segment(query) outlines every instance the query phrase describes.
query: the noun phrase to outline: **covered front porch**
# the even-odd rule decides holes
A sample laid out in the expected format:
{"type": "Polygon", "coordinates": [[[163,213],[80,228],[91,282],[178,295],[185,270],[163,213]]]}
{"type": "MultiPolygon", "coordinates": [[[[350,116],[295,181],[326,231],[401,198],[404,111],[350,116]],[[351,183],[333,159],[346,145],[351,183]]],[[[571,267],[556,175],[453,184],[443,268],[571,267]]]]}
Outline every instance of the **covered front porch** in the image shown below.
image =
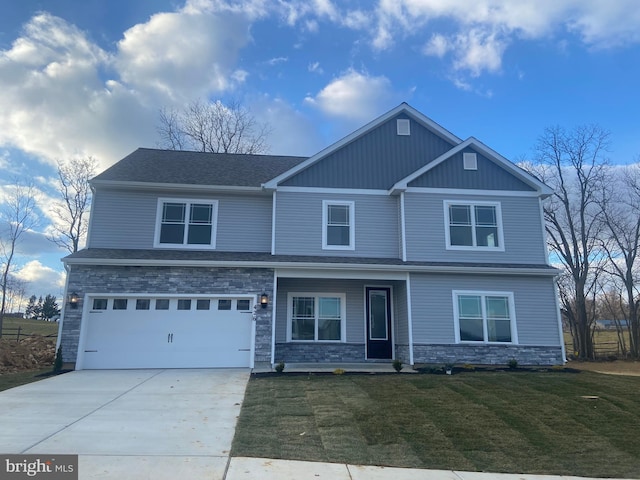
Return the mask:
{"type": "Polygon", "coordinates": [[[276,271],[276,296],[274,304],[273,351],[274,363],[297,364],[391,363],[394,358],[406,364],[411,364],[409,341],[410,324],[408,310],[406,273],[374,275],[368,273],[348,272],[276,271]]]}

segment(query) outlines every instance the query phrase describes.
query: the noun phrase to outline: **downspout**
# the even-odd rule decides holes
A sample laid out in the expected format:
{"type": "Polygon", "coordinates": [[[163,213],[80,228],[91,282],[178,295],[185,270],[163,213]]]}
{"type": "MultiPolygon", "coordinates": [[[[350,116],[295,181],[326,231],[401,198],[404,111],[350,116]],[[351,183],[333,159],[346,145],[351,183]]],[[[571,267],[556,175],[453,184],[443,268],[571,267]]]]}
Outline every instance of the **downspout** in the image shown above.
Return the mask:
{"type": "Polygon", "coordinates": [[[406,233],[405,210],[405,193],[403,190],[400,195],[401,232],[402,261],[407,262],[406,243],[406,233]]]}

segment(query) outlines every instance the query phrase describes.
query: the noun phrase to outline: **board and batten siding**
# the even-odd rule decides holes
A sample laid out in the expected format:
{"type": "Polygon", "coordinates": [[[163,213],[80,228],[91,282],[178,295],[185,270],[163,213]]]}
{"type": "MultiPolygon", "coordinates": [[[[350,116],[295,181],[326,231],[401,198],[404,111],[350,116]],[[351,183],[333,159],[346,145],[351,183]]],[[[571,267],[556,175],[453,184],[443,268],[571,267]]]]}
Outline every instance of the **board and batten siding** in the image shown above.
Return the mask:
{"type": "Polygon", "coordinates": [[[93,220],[89,237],[89,248],[150,249],[154,248],[154,243],[158,198],[197,199],[218,200],[216,250],[223,251],[270,252],[271,246],[271,196],[251,195],[208,194],[204,192],[148,191],[136,191],[121,189],[99,189],[94,196],[92,211],[93,220]]]}
{"type": "Polygon", "coordinates": [[[399,199],[388,195],[330,194],[311,192],[287,192],[279,191],[276,195],[276,224],[275,253],[289,255],[313,255],[359,257],[400,258],[400,240],[398,215],[399,209],[398,205],[399,199]],[[323,200],[334,201],[347,201],[354,202],[355,214],[355,250],[322,249],[323,211],[323,200]]]}
{"type": "Polygon", "coordinates": [[[400,114],[326,156],[320,161],[282,182],[282,186],[326,187],[331,188],[388,189],[398,181],[406,177],[452,148],[454,145],[418,122],[407,114],[400,114]],[[397,119],[410,119],[410,135],[397,135],[397,119]]]}
{"type": "Polygon", "coordinates": [[[505,196],[442,194],[415,192],[405,192],[405,221],[407,261],[440,261],[463,262],[529,264],[547,264],[547,258],[538,198],[526,196],[505,196]],[[504,244],[504,251],[447,250],[445,232],[446,224],[444,200],[467,202],[479,201],[499,203],[501,208],[504,244]]]}
{"type": "Polygon", "coordinates": [[[479,275],[427,274],[411,274],[411,285],[413,340],[415,344],[455,344],[455,330],[452,291],[458,290],[513,292],[518,340],[519,345],[556,346],[562,345],[559,337],[558,320],[555,299],[554,281],[552,277],[479,275]]]}

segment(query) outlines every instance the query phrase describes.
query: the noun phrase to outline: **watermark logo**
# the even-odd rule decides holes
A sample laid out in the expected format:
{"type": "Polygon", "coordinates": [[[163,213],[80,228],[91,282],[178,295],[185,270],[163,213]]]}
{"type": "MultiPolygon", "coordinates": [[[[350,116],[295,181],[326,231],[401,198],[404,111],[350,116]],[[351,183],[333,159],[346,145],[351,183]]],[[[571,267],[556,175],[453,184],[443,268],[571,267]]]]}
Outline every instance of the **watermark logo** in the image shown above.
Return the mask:
{"type": "Polygon", "coordinates": [[[39,455],[31,454],[29,455],[0,455],[0,480],[36,479],[59,480],[78,480],[78,455],[39,455]]]}

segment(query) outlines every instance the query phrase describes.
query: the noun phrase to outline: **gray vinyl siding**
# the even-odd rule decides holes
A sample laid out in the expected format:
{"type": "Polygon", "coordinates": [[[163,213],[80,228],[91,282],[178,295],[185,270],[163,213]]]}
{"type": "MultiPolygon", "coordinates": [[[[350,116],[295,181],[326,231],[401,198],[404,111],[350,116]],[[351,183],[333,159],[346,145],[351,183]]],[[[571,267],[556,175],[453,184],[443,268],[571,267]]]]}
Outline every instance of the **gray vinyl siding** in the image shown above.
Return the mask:
{"type": "Polygon", "coordinates": [[[334,279],[291,279],[279,278],[276,309],[276,343],[286,342],[287,314],[288,307],[287,302],[289,292],[328,293],[346,294],[346,343],[363,343],[365,339],[364,328],[364,285],[361,281],[334,279]]]}
{"type": "Polygon", "coordinates": [[[442,261],[496,263],[544,264],[547,260],[538,198],[525,196],[471,196],[451,194],[434,194],[407,192],[405,196],[405,208],[407,261],[442,261]],[[459,200],[463,202],[482,201],[499,202],[501,207],[504,243],[505,251],[480,251],[446,250],[444,200],[459,200]]]}
{"type": "Polygon", "coordinates": [[[136,191],[120,189],[100,189],[95,193],[92,209],[92,221],[89,248],[153,249],[154,243],[158,198],[207,199],[218,201],[218,210],[216,244],[216,250],[233,251],[269,252],[271,248],[271,196],[218,194],[214,195],[201,192],[149,191],[136,191]]]}
{"type": "Polygon", "coordinates": [[[400,258],[400,237],[398,225],[398,198],[386,195],[330,194],[314,193],[276,192],[276,254],[393,258],[400,258]],[[323,210],[323,200],[346,201],[353,201],[355,210],[355,250],[322,250],[323,210]]]}
{"type": "Polygon", "coordinates": [[[429,274],[411,274],[411,285],[413,340],[415,344],[455,344],[453,301],[452,292],[456,290],[495,291],[513,292],[514,297],[518,342],[521,345],[560,346],[555,299],[554,280],[548,277],[469,276],[461,275],[429,274]]]}
{"type": "Polygon", "coordinates": [[[411,134],[407,136],[397,136],[396,119],[410,117],[402,113],[370,131],[280,184],[284,186],[297,186],[368,189],[388,189],[393,185],[452,148],[454,145],[445,140],[411,118],[411,134]]]}
{"type": "Polygon", "coordinates": [[[446,160],[408,184],[411,187],[451,188],[464,189],[527,191],[534,191],[534,189],[503,168],[477,152],[477,170],[464,170],[463,165],[463,153],[476,153],[467,148],[464,152],[460,152],[446,160]]]}

